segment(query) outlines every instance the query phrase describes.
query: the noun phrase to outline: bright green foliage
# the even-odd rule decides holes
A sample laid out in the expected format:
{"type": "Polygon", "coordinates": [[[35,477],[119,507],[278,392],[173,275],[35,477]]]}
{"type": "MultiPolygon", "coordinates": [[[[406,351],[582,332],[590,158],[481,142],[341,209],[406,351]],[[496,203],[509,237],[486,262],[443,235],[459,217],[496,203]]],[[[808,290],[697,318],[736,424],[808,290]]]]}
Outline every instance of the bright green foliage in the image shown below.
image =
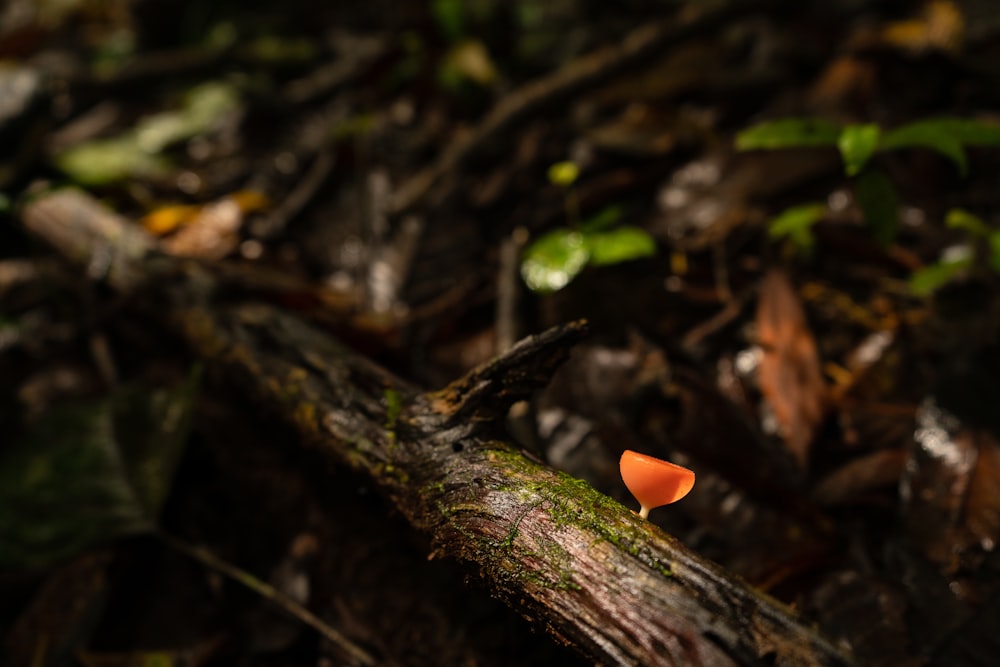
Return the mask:
{"type": "Polygon", "coordinates": [[[787,119],[765,122],[748,128],[737,135],[735,145],[738,150],[774,149],[827,146],[836,146],[842,131],[840,126],[830,121],[809,118],[811,119],[787,119]]]}
{"type": "Polygon", "coordinates": [[[152,529],[166,497],[187,436],[198,383],[197,372],[179,388],[167,391],[126,390],[108,399],[53,408],[18,441],[9,444],[0,455],[0,568],[39,568],[69,557],[95,544],[152,529]]]}
{"type": "Polygon", "coordinates": [[[919,124],[914,124],[899,128],[886,134],[883,141],[882,148],[886,150],[918,147],[930,149],[948,158],[954,162],[963,176],[967,173],[968,167],[967,157],[961,142],[955,137],[919,124]]]}
{"type": "MultiPolygon", "coordinates": [[[[936,152],[953,161],[963,175],[967,172],[968,162],[965,150],[966,146],[1000,146],[1000,125],[962,118],[946,117],[918,121],[884,132],[877,124],[854,124],[843,126],[821,119],[786,119],[762,123],[746,129],[737,136],[735,144],[739,150],[835,146],[839,149],[847,176],[856,178],[855,195],[872,235],[884,246],[890,244],[896,236],[899,221],[898,200],[895,187],[883,171],[870,166],[871,157],[880,152],[910,148],[925,148],[936,152]]],[[[800,249],[808,250],[812,244],[811,226],[820,216],[813,204],[789,209],[769,223],[769,234],[775,238],[789,237],[800,249]]],[[[960,262],[951,262],[945,267],[938,267],[919,277],[917,290],[933,290],[937,280],[946,280],[963,268],[960,262]]],[[[986,226],[973,228],[971,219],[953,211],[954,218],[948,224],[967,229],[979,236],[987,235],[986,226]]],[[[991,263],[1000,268],[1000,249],[991,255],[991,263]]],[[[1000,247],[1000,240],[989,233],[989,243],[1000,247]]]]}
{"type": "Polygon", "coordinates": [[[941,287],[969,270],[972,265],[972,254],[969,246],[958,246],[934,263],[915,271],[911,276],[909,282],[910,289],[916,296],[928,296],[941,287]]]}
{"type": "Polygon", "coordinates": [[[79,184],[94,186],[106,185],[129,178],[158,177],[167,171],[168,161],[159,155],[149,153],[140,147],[132,134],[125,136],[89,141],[60,154],[56,159],[57,166],[79,184]]]}
{"type": "Polygon", "coordinates": [[[926,296],[956,278],[973,270],[981,264],[988,264],[990,270],[1000,273],[1000,230],[992,230],[980,217],[961,209],[952,209],[947,213],[945,221],[948,227],[965,231],[968,236],[966,243],[947,249],[939,260],[915,272],[910,278],[910,288],[917,295],[926,296]]]}
{"type": "Polygon", "coordinates": [[[952,160],[964,176],[968,168],[965,146],[1000,146],[1000,125],[969,119],[944,117],[917,121],[883,133],[876,124],[853,124],[842,127],[832,122],[821,119],[785,119],[766,122],[750,127],[737,135],[735,145],[738,150],[772,149],[826,146],[837,146],[842,155],[847,175],[858,175],[874,153],[907,148],[924,148],[932,150],[952,160]]]}
{"type": "Polygon", "coordinates": [[[789,238],[800,251],[807,252],[811,251],[814,245],[814,238],[812,232],[812,226],[817,222],[822,219],[826,212],[826,204],[818,203],[811,203],[797,206],[787,209],[768,222],[768,232],[770,237],[776,239],[789,238]]]}
{"type": "Polygon", "coordinates": [[[941,117],[943,118],[923,120],[899,128],[897,132],[907,131],[912,132],[922,131],[930,135],[948,135],[956,138],[963,146],[984,147],[993,147],[1000,146],[1000,124],[980,121],[972,119],[953,117],[941,117]]]}
{"type": "Polygon", "coordinates": [[[74,180],[85,185],[104,185],[134,177],[154,177],[165,172],[168,162],[161,154],[169,146],[207,132],[225,115],[237,109],[239,103],[238,94],[232,86],[221,82],[210,82],[196,87],[187,94],[181,109],[154,114],[141,119],[134,128],[118,136],[85,142],[56,156],[56,164],[74,180]]]}
{"type": "Polygon", "coordinates": [[[554,164],[550,166],[547,172],[547,177],[552,184],[564,187],[568,187],[574,183],[579,177],[579,167],[575,162],[569,161],[562,161],[554,164]]]}
{"type": "Polygon", "coordinates": [[[619,218],[621,213],[617,207],[608,207],[583,224],[579,230],[567,228],[556,229],[540,237],[526,249],[521,266],[522,277],[531,290],[542,293],[554,292],[564,287],[587,266],[607,266],[654,255],[656,251],[655,239],[639,227],[625,226],[609,229],[619,218]]]}
{"type": "Polygon", "coordinates": [[[849,125],[843,129],[837,141],[837,145],[842,157],[847,175],[854,176],[859,173],[877,149],[881,132],[877,124],[865,124],[863,125],[849,125]]]}
{"type": "Polygon", "coordinates": [[[589,251],[580,232],[564,228],[551,231],[539,238],[527,248],[522,262],[521,271],[523,279],[530,289],[537,292],[554,292],[568,284],[586,265],[589,259],[589,251]]]}
{"type": "Polygon", "coordinates": [[[655,240],[646,232],[640,228],[632,226],[624,226],[610,231],[589,234],[585,234],[585,242],[590,252],[589,264],[595,266],[611,265],[657,254],[655,240]]]}
{"type": "Polygon", "coordinates": [[[986,237],[990,235],[990,230],[982,219],[975,215],[962,209],[952,209],[948,211],[945,220],[946,226],[950,228],[964,230],[975,236],[982,237],[986,237]]]}
{"type": "Polygon", "coordinates": [[[968,164],[964,148],[970,146],[1000,146],[1000,125],[986,123],[975,120],[949,117],[934,119],[927,119],[908,124],[885,133],[880,146],[880,150],[889,150],[907,148],[924,148],[932,150],[952,160],[964,176],[967,172],[968,164]]]}
{"type": "Polygon", "coordinates": [[[208,131],[226,114],[236,110],[239,103],[238,93],[231,85],[221,82],[210,82],[195,87],[186,94],[181,109],[152,115],[145,118],[135,127],[136,141],[142,149],[150,153],[160,152],[170,145],[190,138],[208,131]]]}
{"type": "MultiPolygon", "coordinates": [[[[522,277],[531,290],[542,293],[554,292],[564,287],[588,265],[606,266],[655,255],[656,241],[641,228],[630,226],[613,228],[621,216],[621,210],[616,206],[607,207],[582,224],[578,224],[578,214],[573,190],[567,192],[567,214],[571,227],[553,230],[534,241],[525,251],[521,266],[522,277]]],[[[575,162],[565,161],[551,165],[548,171],[548,178],[551,183],[569,189],[579,176],[579,167],[575,162]]]]}
{"type": "Polygon", "coordinates": [[[898,230],[899,216],[899,206],[895,188],[885,173],[877,169],[870,168],[863,171],[856,182],[855,196],[864,216],[865,221],[873,237],[883,246],[888,246],[894,239],[898,230]]]}
{"type": "Polygon", "coordinates": [[[982,219],[962,209],[951,209],[946,216],[946,223],[949,227],[966,230],[969,234],[973,243],[979,243],[985,250],[988,255],[989,266],[1000,274],[1000,230],[994,230],[988,227],[982,219]]]}

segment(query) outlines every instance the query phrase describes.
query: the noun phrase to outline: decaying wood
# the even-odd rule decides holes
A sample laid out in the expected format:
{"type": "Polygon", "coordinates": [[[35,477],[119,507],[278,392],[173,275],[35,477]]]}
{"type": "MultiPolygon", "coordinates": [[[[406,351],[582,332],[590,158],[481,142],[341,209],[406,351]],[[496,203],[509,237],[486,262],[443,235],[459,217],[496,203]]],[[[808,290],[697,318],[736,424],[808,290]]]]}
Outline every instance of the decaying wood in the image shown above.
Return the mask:
{"type": "Polygon", "coordinates": [[[293,424],[308,444],[370,479],[418,531],[428,536],[434,557],[455,559],[496,595],[536,625],[603,665],[849,665],[851,660],[795,618],[785,608],[689,550],[654,525],[580,481],[525,456],[498,429],[496,416],[543,384],[585,330],[581,323],[569,324],[517,343],[509,352],[440,391],[427,393],[396,377],[304,321],[263,303],[223,303],[216,274],[201,264],[157,254],[153,240],[79,191],[62,191],[36,197],[22,211],[24,226],[79,265],[103,267],[98,275],[117,291],[141,293],[140,301],[182,336],[205,363],[293,424]]]}

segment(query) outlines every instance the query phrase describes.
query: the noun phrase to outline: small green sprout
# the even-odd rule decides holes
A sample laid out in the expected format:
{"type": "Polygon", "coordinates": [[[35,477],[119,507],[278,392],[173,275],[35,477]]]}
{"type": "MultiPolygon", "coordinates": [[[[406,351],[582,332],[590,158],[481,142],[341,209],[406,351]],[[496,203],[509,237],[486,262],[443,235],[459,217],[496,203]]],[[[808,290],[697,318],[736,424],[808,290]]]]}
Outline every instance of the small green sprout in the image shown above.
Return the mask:
{"type": "Polygon", "coordinates": [[[541,236],[526,248],[521,265],[521,274],[527,286],[533,291],[541,293],[551,293],[563,288],[587,266],[607,266],[657,254],[655,240],[644,230],[638,227],[625,225],[611,228],[621,218],[622,212],[618,207],[608,207],[581,225],[555,229],[541,236]]]}
{"type": "Polygon", "coordinates": [[[977,266],[987,265],[992,272],[1000,273],[1000,230],[991,229],[980,217],[961,209],[952,209],[946,214],[945,223],[950,228],[962,230],[967,234],[965,242],[945,248],[938,260],[914,272],[909,281],[911,291],[918,296],[928,296],[946,284],[975,270],[977,266]]]}
{"type": "Polygon", "coordinates": [[[547,172],[548,179],[552,184],[567,188],[574,184],[579,177],[580,171],[579,167],[575,162],[569,161],[561,161],[550,166],[547,172]]]}

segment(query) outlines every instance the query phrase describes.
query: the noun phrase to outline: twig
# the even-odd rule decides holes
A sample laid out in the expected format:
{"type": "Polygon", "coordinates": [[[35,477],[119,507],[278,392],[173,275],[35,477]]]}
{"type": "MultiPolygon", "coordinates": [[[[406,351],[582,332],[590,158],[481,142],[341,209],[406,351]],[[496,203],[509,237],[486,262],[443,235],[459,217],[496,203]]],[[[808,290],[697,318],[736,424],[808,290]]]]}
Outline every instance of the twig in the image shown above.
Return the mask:
{"type": "Polygon", "coordinates": [[[460,167],[490,140],[546,106],[555,104],[583,90],[602,84],[624,70],[635,67],[667,49],[713,30],[739,16],[774,4],[773,0],[728,1],[692,17],[676,16],[661,22],[643,26],[633,31],[617,46],[604,48],[581,57],[553,73],[519,87],[501,100],[473,130],[444,149],[434,163],[420,171],[402,185],[393,198],[391,209],[392,215],[398,215],[418,206],[436,184],[447,175],[460,167]]]}
{"type": "Polygon", "coordinates": [[[519,227],[508,237],[501,242],[497,282],[496,328],[497,332],[496,350],[498,354],[502,354],[512,347],[517,338],[519,319],[517,312],[518,298],[520,289],[519,280],[519,258],[527,236],[526,229],[519,227]]]}
{"type": "Polygon", "coordinates": [[[740,314],[746,306],[755,291],[749,290],[733,298],[726,299],[724,307],[706,320],[692,327],[682,338],[681,345],[685,351],[692,352],[706,338],[716,333],[733,322],[740,314]]]}
{"type": "Polygon", "coordinates": [[[145,284],[149,316],[173,328],[216,372],[288,422],[325,457],[366,477],[428,542],[432,557],[451,557],[513,609],[592,660],[605,665],[752,665],[847,667],[853,660],[778,604],[590,486],[526,456],[496,424],[509,406],[544,383],[584,332],[581,323],[565,325],[517,343],[506,354],[466,375],[441,392],[426,394],[316,328],[268,304],[217,298],[214,274],[207,267],[170,257],[150,258],[126,232],[129,222],[93,203],[68,209],[58,193],[31,199],[21,214],[26,227],[84,267],[99,247],[127,244],[114,252],[104,279],[118,290],[145,284]],[[153,280],[167,270],[171,280],[153,280]]]}
{"type": "Polygon", "coordinates": [[[332,170],[335,161],[332,151],[328,148],[323,148],[316,156],[305,175],[298,182],[294,188],[278,207],[272,211],[267,216],[253,224],[252,229],[255,236],[262,239],[272,239],[282,232],[290,221],[302,212],[324,183],[332,170]]]}
{"type": "Polygon", "coordinates": [[[171,548],[199,562],[205,566],[233,580],[256,593],[276,606],[289,615],[313,629],[339,649],[351,660],[351,664],[360,665],[366,667],[378,664],[373,656],[283,592],[242,569],[219,558],[205,548],[192,545],[160,530],[156,536],[171,548]]]}
{"type": "Polygon", "coordinates": [[[324,64],[303,77],[291,81],[281,89],[279,97],[288,104],[299,105],[313,102],[331,94],[338,88],[346,85],[366,71],[372,63],[383,57],[388,49],[388,41],[381,37],[362,37],[343,33],[335,36],[336,45],[341,53],[335,60],[324,64]]]}

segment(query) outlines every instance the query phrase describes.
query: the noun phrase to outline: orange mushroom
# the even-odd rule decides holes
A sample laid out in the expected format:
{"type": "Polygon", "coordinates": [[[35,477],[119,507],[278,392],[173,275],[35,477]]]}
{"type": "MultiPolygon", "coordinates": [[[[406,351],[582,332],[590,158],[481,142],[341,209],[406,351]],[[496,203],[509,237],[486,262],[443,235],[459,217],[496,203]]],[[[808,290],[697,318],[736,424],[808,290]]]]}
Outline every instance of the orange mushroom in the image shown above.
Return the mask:
{"type": "Polygon", "coordinates": [[[621,475],[626,486],[640,504],[640,516],[646,519],[651,509],[680,500],[690,492],[695,482],[695,473],[684,467],[630,450],[625,450],[620,460],[621,475]]]}

